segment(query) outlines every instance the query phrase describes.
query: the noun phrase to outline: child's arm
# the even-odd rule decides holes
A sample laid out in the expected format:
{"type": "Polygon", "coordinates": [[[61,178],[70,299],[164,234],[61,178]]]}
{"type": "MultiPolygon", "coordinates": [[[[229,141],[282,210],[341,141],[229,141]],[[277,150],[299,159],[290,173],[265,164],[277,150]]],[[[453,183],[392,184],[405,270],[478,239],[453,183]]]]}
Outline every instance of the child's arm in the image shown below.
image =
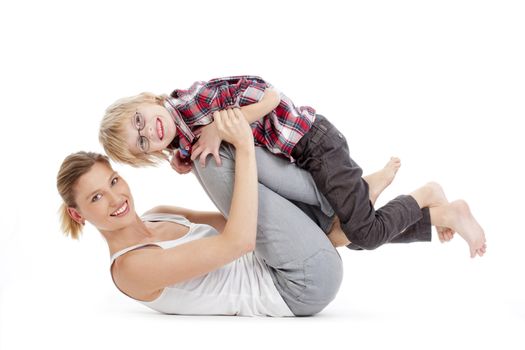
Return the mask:
{"type": "MultiPolygon", "coordinates": [[[[215,123],[214,121],[200,129],[199,134],[199,138],[192,151],[191,159],[192,161],[198,158],[201,166],[205,167],[206,157],[211,153],[215,159],[218,166],[222,165],[218,151],[222,140],[218,136],[215,123]]],[[[279,105],[280,101],[280,96],[279,92],[272,88],[268,88],[264,90],[264,94],[260,101],[240,107],[241,110],[249,124],[250,124],[260,119],[269,113],[279,105]]]]}
{"type": "Polygon", "coordinates": [[[279,92],[272,88],[267,88],[264,92],[262,99],[258,102],[248,105],[240,107],[240,108],[249,124],[250,124],[260,119],[269,113],[279,105],[280,101],[280,97],[279,92]]]}
{"type": "MultiPolygon", "coordinates": [[[[259,86],[252,91],[248,96],[244,96],[245,101],[240,108],[245,118],[249,124],[259,120],[277,107],[280,102],[280,93],[271,87],[267,87],[263,89],[259,86]],[[260,93],[264,94],[259,98],[260,93]],[[248,103],[252,101],[258,102],[248,103]]],[[[221,141],[216,130],[216,123],[213,122],[199,129],[199,139],[195,144],[192,150],[191,159],[193,161],[199,157],[200,166],[205,167],[206,163],[206,158],[210,153],[214,157],[218,166],[220,166],[221,162],[219,154],[219,149],[221,141]]]]}

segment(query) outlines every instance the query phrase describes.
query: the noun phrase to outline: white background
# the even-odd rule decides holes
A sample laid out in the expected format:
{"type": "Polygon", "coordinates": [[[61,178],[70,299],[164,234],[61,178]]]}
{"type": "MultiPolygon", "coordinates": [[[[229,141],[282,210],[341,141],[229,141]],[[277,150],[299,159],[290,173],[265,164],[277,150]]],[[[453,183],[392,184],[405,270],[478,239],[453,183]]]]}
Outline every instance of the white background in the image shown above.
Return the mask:
{"type": "MultiPolygon", "coordinates": [[[[57,348],[89,349],[99,345],[115,348],[228,348],[232,349],[397,348],[411,349],[480,348],[524,349],[525,341],[517,334],[525,329],[525,285],[523,280],[525,233],[523,226],[523,127],[518,126],[525,115],[525,13],[522,1],[256,1],[188,1],[107,2],[7,1],[0,4],[1,197],[0,260],[0,349],[57,348]],[[193,81],[238,74],[252,74],[264,77],[300,105],[311,105],[334,122],[347,137],[352,155],[367,173],[380,168],[392,154],[402,158],[402,168],[378,204],[431,180],[440,181],[450,199],[465,198],[487,233],[488,251],[485,258],[470,260],[466,243],[458,236],[452,242],[388,246],[368,253],[341,250],[346,276],[337,299],[316,317],[297,319],[162,316],[119,294],[109,278],[107,246],[96,230],[88,225],[80,243],[61,236],[56,213],[60,203],[55,186],[56,171],[65,155],[80,150],[100,151],[96,132],[105,108],[117,98],[142,92],[169,93],[172,89],[188,87],[193,81]]],[[[180,176],[166,166],[147,170],[116,166],[130,184],[140,212],[160,203],[204,209],[214,208],[192,175],[180,176]]]]}

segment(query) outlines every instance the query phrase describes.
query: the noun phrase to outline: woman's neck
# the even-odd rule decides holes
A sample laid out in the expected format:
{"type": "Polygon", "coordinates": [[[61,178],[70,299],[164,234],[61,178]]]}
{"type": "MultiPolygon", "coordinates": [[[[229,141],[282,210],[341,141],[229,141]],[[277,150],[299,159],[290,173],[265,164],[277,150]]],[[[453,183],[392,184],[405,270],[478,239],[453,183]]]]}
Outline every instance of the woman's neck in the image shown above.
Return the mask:
{"type": "Polygon", "coordinates": [[[131,246],[151,241],[153,236],[153,232],[147,228],[138,215],[136,218],[133,223],[119,230],[111,231],[99,230],[100,232],[106,240],[111,254],[131,246]]]}

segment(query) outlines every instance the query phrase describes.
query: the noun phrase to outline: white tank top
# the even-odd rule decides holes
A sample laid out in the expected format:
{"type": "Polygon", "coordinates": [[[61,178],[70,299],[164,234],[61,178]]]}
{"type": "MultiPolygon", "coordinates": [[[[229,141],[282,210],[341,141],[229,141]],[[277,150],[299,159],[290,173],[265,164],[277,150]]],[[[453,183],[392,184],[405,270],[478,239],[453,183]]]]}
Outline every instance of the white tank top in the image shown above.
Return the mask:
{"type": "MultiPolygon", "coordinates": [[[[154,300],[149,302],[136,300],[148,307],[159,312],[169,314],[200,315],[229,315],[252,316],[293,316],[293,314],[285,303],[274,284],[267,265],[252,252],[244,255],[236,260],[203,276],[165,287],[160,296],[154,300]]],[[[214,228],[205,224],[194,224],[181,216],[170,214],[149,214],[142,217],[142,221],[171,221],[189,227],[187,234],[175,240],[164,241],[141,244],[129,247],[119,251],[111,256],[110,269],[115,259],[129,251],[150,245],[157,245],[165,250],[190,241],[218,234],[214,228]]]]}

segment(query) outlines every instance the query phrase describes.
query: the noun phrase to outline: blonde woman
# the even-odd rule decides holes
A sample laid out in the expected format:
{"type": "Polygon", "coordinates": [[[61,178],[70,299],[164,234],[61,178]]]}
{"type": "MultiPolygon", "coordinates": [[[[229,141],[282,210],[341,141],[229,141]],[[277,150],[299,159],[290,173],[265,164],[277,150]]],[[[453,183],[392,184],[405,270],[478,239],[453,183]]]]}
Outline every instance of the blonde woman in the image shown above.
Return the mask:
{"type": "Polygon", "coordinates": [[[222,167],[207,166],[207,172],[199,177],[214,200],[229,215],[227,220],[219,213],[199,212],[181,208],[162,206],[154,208],[140,217],[135,213],[133,197],[124,179],[114,172],[106,157],[98,154],[81,152],[70,155],[64,161],[58,175],[57,186],[64,201],[62,216],[64,230],[77,239],[86,220],[94,225],[107,241],[111,255],[111,275],[117,287],[126,295],[157,311],[170,314],[272,316],[293,316],[312,315],[322,310],[336,295],[342,278],[342,264],[339,255],[324,232],[298,208],[277,194],[258,184],[254,145],[250,128],[238,110],[234,112],[230,110],[218,118],[222,137],[231,144],[221,147],[222,167]]]}

